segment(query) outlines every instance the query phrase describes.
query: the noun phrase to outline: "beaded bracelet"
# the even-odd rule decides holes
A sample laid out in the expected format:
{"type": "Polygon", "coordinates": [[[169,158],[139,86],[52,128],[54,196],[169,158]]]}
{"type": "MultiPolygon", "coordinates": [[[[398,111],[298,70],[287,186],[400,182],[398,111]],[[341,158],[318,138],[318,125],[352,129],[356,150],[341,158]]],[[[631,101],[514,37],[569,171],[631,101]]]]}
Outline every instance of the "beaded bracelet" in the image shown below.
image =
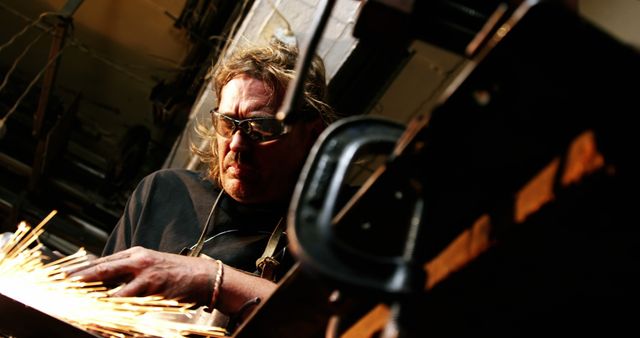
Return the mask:
{"type": "Polygon", "coordinates": [[[212,311],[215,307],[215,305],[219,297],[220,288],[223,281],[223,266],[224,266],[221,260],[216,260],[217,268],[217,272],[215,278],[210,305],[209,307],[212,311]]]}

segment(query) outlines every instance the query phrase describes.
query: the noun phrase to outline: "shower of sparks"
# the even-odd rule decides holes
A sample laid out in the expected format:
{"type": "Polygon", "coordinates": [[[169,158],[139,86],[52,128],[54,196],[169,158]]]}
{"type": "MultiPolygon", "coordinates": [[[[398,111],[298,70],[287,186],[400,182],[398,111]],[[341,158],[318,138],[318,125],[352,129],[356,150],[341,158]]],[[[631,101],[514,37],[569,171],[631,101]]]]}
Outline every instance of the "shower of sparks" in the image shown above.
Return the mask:
{"type": "Polygon", "coordinates": [[[48,258],[43,256],[38,238],[44,232],[43,227],[57,213],[53,211],[34,229],[23,221],[5,244],[0,247],[0,293],[4,295],[54,317],[86,330],[108,337],[210,337],[225,337],[225,329],[211,326],[194,324],[201,312],[191,309],[193,304],[183,303],[158,296],[138,297],[109,297],[118,289],[109,289],[100,282],[89,283],[67,277],[65,272],[88,262],[87,252],[83,248],[74,254],[49,263],[44,263],[48,258]]]}

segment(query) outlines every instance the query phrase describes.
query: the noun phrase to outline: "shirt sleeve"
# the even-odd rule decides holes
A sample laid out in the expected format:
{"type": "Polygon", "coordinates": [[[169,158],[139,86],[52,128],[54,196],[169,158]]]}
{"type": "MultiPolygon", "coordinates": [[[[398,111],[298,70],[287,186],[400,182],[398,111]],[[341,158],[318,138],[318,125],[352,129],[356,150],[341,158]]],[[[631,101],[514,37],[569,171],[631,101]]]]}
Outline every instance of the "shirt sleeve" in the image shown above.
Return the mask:
{"type": "Polygon", "coordinates": [[[150,181],[149,177],[145,177],[138,185],[129,198],[122,215],[110,235],[102,251],[102,256],[106,256],[126,249],[132,247],[132,238],[137,226],[142,210],[144,204],[148,196],[150,181]]]}

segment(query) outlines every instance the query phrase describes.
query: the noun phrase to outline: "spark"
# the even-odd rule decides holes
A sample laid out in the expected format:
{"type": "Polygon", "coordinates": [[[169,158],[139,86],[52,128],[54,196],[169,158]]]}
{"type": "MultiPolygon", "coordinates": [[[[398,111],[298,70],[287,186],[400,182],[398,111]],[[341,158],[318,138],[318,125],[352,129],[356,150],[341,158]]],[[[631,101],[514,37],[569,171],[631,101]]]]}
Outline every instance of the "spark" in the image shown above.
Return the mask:
{"type": "Polygon", "coordinates": [[[107,337],[127,338],[132,337],[159,337],[180,338],[197,336],[206,337],[225,337],[226,331],[222,328],[194,323],[202,311],[192,309],[194,304],[181,302],[159,296],[135,297],[111,297],[119,288],[108,289],[102,282],[83,282],[77,279],[67,277],[66,272],[89,262],[87,252],[82,248],[73,254],[48,263],[42,252],[42,244],[38,242],[38,237],[44,232],[43,227],[56,213],[55,209],[37,226],[32,228],[25,222],[21,222],[5,244],[0,247],[0,293],[49,315],[88,331],[107,337]]]}

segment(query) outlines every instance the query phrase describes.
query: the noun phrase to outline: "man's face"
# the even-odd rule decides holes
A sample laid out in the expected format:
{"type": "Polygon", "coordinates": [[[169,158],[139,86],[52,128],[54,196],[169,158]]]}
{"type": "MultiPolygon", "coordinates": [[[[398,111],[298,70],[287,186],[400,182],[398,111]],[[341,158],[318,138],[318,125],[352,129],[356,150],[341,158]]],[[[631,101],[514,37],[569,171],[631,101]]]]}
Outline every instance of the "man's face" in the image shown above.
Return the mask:
{"type": "MultiPolygon", "coordinates": [[[[238,129],[230,137],[217,136],[218,157],[222,186],[231,197],[242,203],[269,203],[280,202],[287,203],[307,154],[322,127],[322,122],[318,118],[315,122],[294,124],[288,133],[274,140],[261,143],[252,140],[238,129]]],[[[240,75],[231,80],[222,88],[219,103],[218,112],[238,120],[255,117],[273,117],[281,102],[277,102],[270,96],[263,82],[244,75],[240,75]]]]}

